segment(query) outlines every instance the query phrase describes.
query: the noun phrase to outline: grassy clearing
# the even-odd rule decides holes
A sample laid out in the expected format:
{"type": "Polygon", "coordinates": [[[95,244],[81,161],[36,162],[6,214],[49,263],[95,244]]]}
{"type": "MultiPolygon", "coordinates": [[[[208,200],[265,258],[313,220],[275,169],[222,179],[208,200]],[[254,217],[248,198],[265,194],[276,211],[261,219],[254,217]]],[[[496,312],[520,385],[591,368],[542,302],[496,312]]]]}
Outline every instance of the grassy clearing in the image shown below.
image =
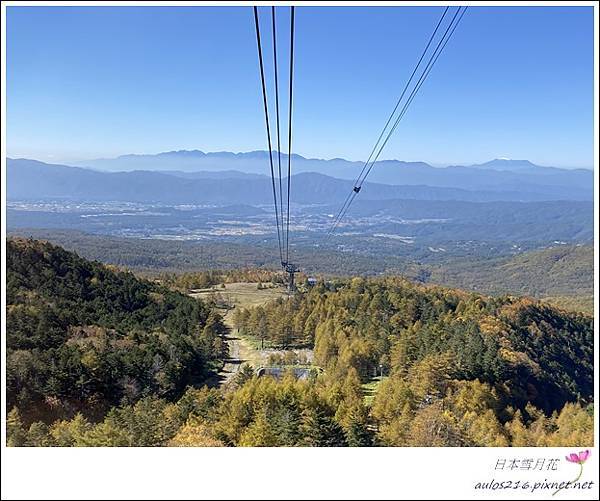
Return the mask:
{"type": "Polygon", "coordinates": [[[264,365],[264,352],[257,349],[248,342],[248,340],[242,337],[239,337],[238,340],[239,358],[248,364],[255,368],[259,367],[264,365]]]}
{"type": "Polygon", "coordinates": [[[367,406],[371,406],[377,392],[378,388],[380,384],[383,380],[387,379],[388,376],[383,376],[383,378],[378,376],[373,378],[368,382],[362,385],[364,397],[364,401],[367,406]]]}
{"type": "Polygon", "coordinates": [[[244,308],[262,305],[285,294],[285,288],[281,286],[269,287],[265,286],[261,289],[257,288],[258,284],[249,282],[227,283],[223,289],[221,286],[210,289],[195,290],[190,295],[194,297],[205,298],[213,294],[220,294],[224,299],[229,300],[234,306],[244,308]]]}
{"type": "MultiPolygon", "coordinates": [[[[258,284],[253,282],[239,282],[235,283],[227,283],[224,288],[220,286],[208,289],[195,290],[190,293],[191,296],[206,299],[215,294],[219,294],[223,299],[236,308],[248,308],[263,305],[285,295],[286,289],[281,286],[271,286],[263,284],[263,288],[258,289],[258,284]]],[[[256,368],[265,364],[270,346],[266,342],[262,350],[260,339],[248,337],[239,336],[233,326],[232,320],[234,309],[221,309],[225,324],[231,328],[231,337],[236,339],[230,342],[230,349],[233,357],[251,365],[256,368]]]]}
{"type": "MultiPolygon", "coordinates": [[[[207,299],[212,295],[220,295],[226,303],[233,305],[234,309],[219,309],[226,324],[231,328],[230,341],[229,341],[231,357],[237,360],[241,364],[246,363],[251,365],[255,368],[273,365],[269,360],[270,355],[278,354],[283,355],[292,351],[304,353],[307,363],[289,365],[285,367],[312,367],[312,349],[292,349],[284,350],[266,341],[261,347],[261,340],[256,337],[239,335],[234,327],[232,321],[235,308],[249,308],[259,306],[285,296],[286,292],[285,286],[272,286],[263,284],[263,288],[259,289],[257,283],[248,282],[226,283],[224,287],[218,286],[208,289],[194,290],[190,292],[190,296],[207,299]]],[[[238,369],[229,364],[226,369],[230,371],[238,369]]]]}

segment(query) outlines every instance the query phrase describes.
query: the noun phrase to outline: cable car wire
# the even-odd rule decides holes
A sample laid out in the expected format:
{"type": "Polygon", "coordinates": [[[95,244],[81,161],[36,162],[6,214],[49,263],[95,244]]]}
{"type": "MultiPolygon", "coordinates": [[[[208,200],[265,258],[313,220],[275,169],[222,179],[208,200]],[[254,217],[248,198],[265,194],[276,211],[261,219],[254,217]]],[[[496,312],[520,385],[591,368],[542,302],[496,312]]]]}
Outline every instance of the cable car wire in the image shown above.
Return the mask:
{"type": "Polygon", "coordinates": [[[360,187],[370,172],[397,126],[403,117],[415,96],[426,79],[457,26],[468,7],[463,7],[462,13],[454,25],[453,24],[460,12],[461,7],[459,7],[436,49],[430,58],[429,62],[415,87],[411,93],[400,114],[397,118],[385,141],[381,146],[376,156],[371,163],[371,164],[365,175],[361,181],[359,187],[360,187]],[[449,32],[448,37],[445,36],[449,32]]]}
{"type": "MultiPolygon", "coordinates": [[[[369,173],[376,159],[372,161],[373,156],[388,126],[396,112],[413,78],[429,48],[449,8],[447,6],[439,20],[408,81],[403,90],[401,95],[396,104],[393,111],[385,125],[375,145],[363,167],[344,203],[337,214],[328,233],[328,237],[333,233],[343,218],[354,199],[362,187],[366,174],[363,178],[364,171],[368,168],[369,173]]],[[[441,41],[448,31],[446,32],[440,41],[441,41]]],[[[426,68],[421,75],[426,71],[426,68]]]]}
{"type": "Polygon", "coordinates": [[[272,186],[277,228],[279,251],[281,261],[283,262],[283,251],[281,237],[279,217],[275,184],[275,180],[273,160],[270,129],[267,99],[267,94],[265,81],[263,59],[261,43],[258,10],[256,6],[252,8],[254,12],[255,27],[258,51],[261,80],[265,118],[267,137],[268,142],[270,166],[272,186]]]}
{"type": "MultiPolygon", "coordinates": [[[[364,182],[371,171],[384,148],[393,133],[404,116],[409,106],[424,82],[429,75],[439,56],[452,36],[456,28],[462,19],[468,7],[459,7],[447,27],[430,57],[418,80],[405,103],[401,111],[373,159],[368,160],[365,164],[351,191],[335,219],[327,235],[327,239],[332,236],[339,224],[346,214],[350,206],[360,191],[364,182]]],[[[446,8],[427,46],[407,84],[388,122],[384,128],[384,132],[389,124],[389,123],[405,93],[414,75],[430,45],[435,34],[448,9],[446,8]]],[[[375,150],[383,134],[383,132],[374,149],[375,150]]]]}
{"type": "Polygon", "coordinates": [[[290,212],[291,171],[292,141],[292,121],[293,99],[293,77],[294,55],[294,35],[295,13],[295,7],[291,6],[290,23],[290,56],[289,79],[289,112],[288,116],[289,120],[288,125],[288,162],[287,185],[287,208],[286,235],[285,241],[286,251],[286,264],[289,263],[289,234],[290,212]]]}
{"type": "Polygon", "coordinates": [[[350,199],[354,197],[353,193],[357,193],[361,190],[358,184],[371,160],[377,148],[389,125],[405,95],[408,88],[438,31],[450,7],[448,5],[444,10],[422,53],[414,69],[393,109],[368,157],[354,183],[353,188],[348,195],[337,215],[332,226],[335,226],[339,217],[345,209],[347,204],[351,203],[350,199]]]}
{"type": "Polygon", "coordinates": [[[427,52],[432,42],[450,7],[448,5],[443,12],[420,57],[401,94],[395,106],[379,136],[368,158],[355,182],[355,187],[362,176],[367,166],[370,162],[388,126],[389,125],[405,95],[408,88],[427,52]]]}
{"type": "Polygon", "coordinates": [[[275,98],[276,118],[277,140],[278,179],[279,183],[279,198],[281,225],[283,231],[283,191],[282,184],[281,161],[280,123],[279,102],[278,66],[277,61],[277,50],[276,21],[275,6],[272,6],[271,12],[272,22],[273,49],[274,71],[275,98]]]}

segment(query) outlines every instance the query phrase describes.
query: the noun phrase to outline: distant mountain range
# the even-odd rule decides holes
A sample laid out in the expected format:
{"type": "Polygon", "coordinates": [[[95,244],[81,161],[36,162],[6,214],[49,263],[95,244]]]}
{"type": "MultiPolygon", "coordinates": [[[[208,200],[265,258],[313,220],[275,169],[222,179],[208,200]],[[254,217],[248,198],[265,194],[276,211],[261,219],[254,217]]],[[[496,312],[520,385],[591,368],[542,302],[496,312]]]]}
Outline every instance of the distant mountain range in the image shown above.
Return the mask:
{"type": "MultiPolygon", "coordinates": [[[[554,198],[574,198],[574,191],[583,190],[587,196],[592,197],[593,171],[585,169],[565,169],[538,166],[526,160],[496,159],[483,164],[437,168],[423,162],[407,162],[396,160],[378,161],[369,176],[369,182],[397,185],[420,185],[490,191],[513,191],[549,194],[554,198]]],[[[257,151],[242,153],[221,152],[207,153],[197,150],[182,150],[161,153],[154,155],[125,155],[111,159],[100,159],[81,162],[75,165],[110,171],[130,171],[134,170],[163,171],[179,170],[184,172],[232,170],[248,173],[268,175],[269,169],[268,151],[257,151]]],[[[293,153],[292,158],[292,173],[314,172],[341,179],[354,180],[362,169],[363,162],[335,158],[330,160],[307,158],[293,153]]],[[[282,153],[282,161],[287,164],[287,155],[282,153]]]]}
{"type": "MultiPolygon", "coordinates": [[[[7,196],[9,200],[25,199],[30,200],[57,199],[73,200],[150,202],[170,204],[270,204],[272,195],[271,178],[263,174],[269,170],[267,152],[205,154],[196,150],[149,155],[129,155],[115,159],[92,161],[89,168],[50,164],[28,159],[7,159],[7,196]]],[[[414,199],[423,200],[496,201],[593,200],[593,172],[584,169],[568,170],[537,166],[526,161],[495,160],[478,166],[437,168],[421,163],[390,161],[378,162],[361,191],[360,200],[414,199]]],[[[356,171],[362,164],[341,159],[325,160],[306,159],[293,154],[292,202],[302,204],[337,203],[344,200],[354,184],[348,178],[348,173],[356,171]]]]}

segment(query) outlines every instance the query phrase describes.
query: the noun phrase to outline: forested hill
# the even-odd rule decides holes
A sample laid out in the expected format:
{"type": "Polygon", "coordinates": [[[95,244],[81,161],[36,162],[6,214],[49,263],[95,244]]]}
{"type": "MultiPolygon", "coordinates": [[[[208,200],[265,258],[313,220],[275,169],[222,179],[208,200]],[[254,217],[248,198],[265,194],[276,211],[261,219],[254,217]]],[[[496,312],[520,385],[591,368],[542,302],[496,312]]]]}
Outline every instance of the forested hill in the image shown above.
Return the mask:
{"type": "Polygon", "coordinates": [[[7,247],[7,410],[16,406],[25,421],[41,420],[49,422],[59,418],[71,417],[80,410],[92,418],[99,418],[112,406],[125,403],[133,403],[143,396],[154,395],[169,399],[177,398],[187,385],[204,381],[214,369],[219,368],[226,349],[221,337],[225,329],[220,318],[202,302],[136,278],[131,273],[117,272],[100,263],[84,260],[76,254],[50,244],[34,240],[8,239],[7,247]]]}
{"type": "Polygon", "coordinates": [[[226,353],[222,337],[226,330],[220,318],[204,303],[125,273],[117,272],[47,243],[13,238],[7,245],[7,443],[11,445],[108,446],[112,445],[351,446],[591,446],[593,442],[593,316],[580,313],[570,313],[532,299],[508,296],[492,297],[438,286],[418,284],[398,277],[335,279],[321,282],[290,297],[282,297],[261,306],[235,307],[231,319],[241,339],[265,341],[268,349],[312,348],[313,367],[307,380],[295,380],[291,372],[281,380],[259,376],[249,367],[239,370],[229,386],[217,389],[199,388],[226,353]]]}
{"type": "Polygon", "coordinates": [[[270,303],[263,308],[236,312],[235,321],[241,332],[257,336],[262,332],[268,340],[281,345],[314,345],[315,361],[332,377],[343,380],[352,369],[365,381],[381,370],[391,376],[387,388],[392,393],[403,387],[408,391],[407,381],[412,380],[427,387],[422,397],[431,400],[444,397],[450,387],[450,381],[479,381],[492,387],[503,406],[524,409],[530,403],[548,413],[559,410],[568,402],[589,403],[593,396],[593,319],[590,315],[566,312],[532,299],[507,296],[495,298],[443,287],[419,285],[397,277],[377,279],[359,278],[322,283],[294,300],[270,303]]]}
{"type": "Polygon", "coordinates": [[[525,295],[548,300],[554,304],[571,309],[593,313],[594,309],[593,271],[594,263],[594,245],[558,245],[550,248],[526,252],[512,256],[500,256],[496,258],[458,259],[442,264],[436,264],[421,268],[421,280],[481,292],[487,294],[502,294],[525,295]]]}

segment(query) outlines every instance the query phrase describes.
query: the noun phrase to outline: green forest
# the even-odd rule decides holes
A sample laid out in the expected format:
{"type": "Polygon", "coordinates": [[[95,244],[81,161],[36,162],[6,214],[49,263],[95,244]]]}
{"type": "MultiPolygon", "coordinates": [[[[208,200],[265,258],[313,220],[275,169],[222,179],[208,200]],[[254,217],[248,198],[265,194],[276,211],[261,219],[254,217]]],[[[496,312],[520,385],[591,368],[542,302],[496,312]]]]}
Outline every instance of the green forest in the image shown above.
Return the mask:
{"type": "MultiPolygon", "coordinates": [[[[557,245],[547,248],[515,252],[512,248],[504,252],[479,254],[474,251],[458,257],[442,252],[406,256],[400,253],[382,254],[378,246],[365,253],[315,249],[309,246],[298,245],[292,249],[294,262],[303,262],[303,273],[325,277],[348,276],[402,275],[418,282],[442,285],[494,295],[510,293],[544,299],[563,308],[593,313],[593,280],[594,252],[593,245],[557,245]]],[[[148,278],[159,278],[179,287],[199,288],[251,277],[255,280],[267,281],[279,265],[272,252],[272,248],[262,242],[247,243],[210,241],[190,242],[127,238],[92,234],[71,230],[23,229],[8,231],[14,235],[44,239],[87,258],[129,269],[148,278]]]]}
{"type": "MultiPolygon", "coordinates": [[[[234,334],[260,340],[278,349],[305,348],[314,350],[313,370],[307,379],[297,380],[290,371],[280,379],[257,376],[254,368],[244,365],[227,387],[216,387],[213,377],[228,356],[226,338],[229,329],[213,305],[182,294],[164,280],[158,284],[83,258],[48,243],[10,238],[7,247],[7,444],[13,446],[593,446],[593,316],[566,311],[533,299],[510,296],[487,297],[481,294],[417,283],[399,277],[345,278],[319,281],[316,286],[260,306],[233,309],[234,334]]],[[[229,279],[220,272],[205,284],[229,279]]]]}
{"type": "Polygon", "coordinates": [[[225,328],[219,316],[201,302],[147,281],[139,280],[130,273],[115,271],[97,262],[90,262],[51,244],[35,241],[9,240],[7,244],[7,407],[17,408],[26,422],[41,420],[47,422],[71,416],[80,411],[93,419],[101,417],[112,407],[124,403],[134,403],[142,397],[153,395],[173,400],[180,396],[189,385],[200,384],[219,366],[226,353],[226,346],[222,338],[225,328]]]}

